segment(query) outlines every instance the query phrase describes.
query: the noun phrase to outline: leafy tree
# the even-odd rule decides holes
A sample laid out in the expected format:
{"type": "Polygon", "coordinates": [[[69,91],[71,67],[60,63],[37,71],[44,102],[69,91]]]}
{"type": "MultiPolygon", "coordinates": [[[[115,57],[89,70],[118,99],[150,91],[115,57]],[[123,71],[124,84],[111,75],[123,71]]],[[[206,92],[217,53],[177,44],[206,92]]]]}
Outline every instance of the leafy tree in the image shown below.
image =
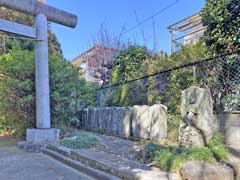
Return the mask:
{"type": "Polygon", "coordinates": [[[143,66],[141,65],[145,62],[150,60],[151,58],[151,56],[146,47],[136,46],[128,46],[130,47],[125,50],[121,51],[118,56],[115,57],[114,62],[114,66],[112,74],[112,82],[113,84],[128,81],[142,76],[146,72],[143,66]]]}
{"type": "MultiPolygon", "coordinates": [[[[33,127],[35,126],[35,87],[34,64],[34,53],[30,51],[26,51],[14,49],[9,51],[7,54],[0,56],[0,130],[15,130],[17,136],[24,134],[26,128],[33,127]]],[[[50,71],[50,88],[51,110],[51,115],[53,126],[61,126],[68,125],[68,126],[77,121],[76,114],[80,108],[96,105],[96,96],[94,86],[87,84],[84,80],[79,78],[79,69],[71,65],[60,56],[55,55],[50,57],[50,63],[49,67],[50,71]]]]}
{"type": "Polygon", "coordinates": [[[169,57],[163,53],[157,54],[153,56],[145,47],[131,46],[127,49],[123,51],[115,58],[112,76],[112,84],[118,83],[122,84],[112,89],[113,93],[113,97],[108,99],[107,105],[129,106],[137,104],[146,104],[150,105],[158,103],[162,103],[170,106],[170,109],[173,113],[180,109],[180,99],[181,91],[190,86],[193,85],[196,78],[193,77],[194,70],[193,68],[165,73],[167,79],[163,80],[162,75],[158,76],[153,76],[126,84],[124,82],[151,74],[182,65],[194,62],[209,57],[210,53],[201,40],[199,42],[186,45],[180,47],[180,50],[169,57]]]}
{"type": "Polygon", "coordinates": [[[18,136],[23,133],[23,129],[34,126],[35,108],[35,99],[34,76],[34,60],[33,62],[34,55],[32,52],[16,50],[12,50],[7,54],[0,57],[0,72],[1,76],[0,83],[0,97],[1,101],[0,104],[0,118],[1,130],[15,130],[18,136]]]}
{"type": "MultiPolygon", "coordinates": [[[[136,46],[129,46],[129,48],[120,52],[118,56],[114,59],[114,66],[112,74],[112,82],[113,84],[122,83],[141,77],[146,74],[146,66],[144,66],[144,62],[151,60],[151,56],[146,47],[136,46]]],[[[141,80],[130,83],[117,87],[114,91],[114,96],[112,100],[111,98],[108,102],[113,102],[114,105],[122,106],[126,106],[139,104],[139,105],[148,103],[147,102],[147,97],[146,90],[147,92],[146,86],[147,82],[144,80],[141,80]]]]}
{"type": "MultiPolygon", "coordinates": [[[[32,26],[34,23],[34,18],[31,16],[15,11],[5,8],[1,8],[0,14],[0,18],[19,23],[29,25],[27,26],[32,26]]],[[[5,37],[5,43],[6,51],[10,50],[14,47],[16,47],[16,46],[25,50],[29,50],[30,51],[34,50],[34,41],[30,40],[14,39],[7,37],[5,37]]],[[[49,54],[58,54],[62,55],[61,45],[57,39],[56,35],[51,31],[50,24],[49,25],[48,35],[49,47],[49,54]]],[[[0,41],[0,45],[1,43],[2,45],[0,48],[0,54],[2,54],[4,50],[3,49],[3,40],[1,37],[0,41]]],[[[7,33],[2,33],[3,35],[7,35],[7,33]]]]}
{"type": "MultiPolygon", "coordinates": [[[[240,47],[240,33],[239,29],[240,21],[240,0],[206,0],[206,4],[201,13],[203,20],[204,25],[208,27],[204,37],[206,44],[213,52],[218,53],[225,53],[231,51],[237,51],[240,47]]],[[[215,74],[211,79],[219,83],[211,83],[218,86],[212,88],[213,92],[213,98],[218,98],[217,111],[221,111],[226,110],[226,105],[230,105],[235,108],[239,108],[233,102],[239,102],[238,87],[234,82],[234,76],[236,76],[236,71],[240,68],[239,63],[239,58],[235,57],[237,55],[232,55],[224,58],[223,62],[219,65],[218,70],[215,74]]],[[[228,110],[234,110],[230,107],[227,107],[228,110]]]]}
{"type": "Polygon", "coordinates": [[[219,53],[227,52],[237,50],[240,46],[240,33],[239,28],[240,20],[239,16],[240,10],[240,0],[206,0],[206,2],[205,7],[202,9],[201,14],[202,18],[203,16],[203,22],[206,27],[207,25],[207,30],[204,36],[204,39],[207,46],[211,48],[214,52],[219,53]]]}

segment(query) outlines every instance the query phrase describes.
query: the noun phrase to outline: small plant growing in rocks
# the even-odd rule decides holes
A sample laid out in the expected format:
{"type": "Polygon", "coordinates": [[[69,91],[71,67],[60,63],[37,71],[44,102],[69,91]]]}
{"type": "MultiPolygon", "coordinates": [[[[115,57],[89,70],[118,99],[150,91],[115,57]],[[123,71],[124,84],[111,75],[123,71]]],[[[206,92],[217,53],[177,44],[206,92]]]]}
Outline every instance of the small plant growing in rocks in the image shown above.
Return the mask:
{"type": "Polygon", "coordinates": [[[222,161],[227,159],[227,150],[224,144],[223,140],[223,136],[219,132],[215,132],[213,137],[210,141],[208,146],[200,148],[183,148],[175,146],[165,146],[154,144],[148,144],[145,148],[144,152],[142,156],[144,162],[147,163],[152,163],[157,166],[161,169],[167,171],[177,171],[182,164],[188,161],[198,161],[211,163],[219,161],[222,161]]]}

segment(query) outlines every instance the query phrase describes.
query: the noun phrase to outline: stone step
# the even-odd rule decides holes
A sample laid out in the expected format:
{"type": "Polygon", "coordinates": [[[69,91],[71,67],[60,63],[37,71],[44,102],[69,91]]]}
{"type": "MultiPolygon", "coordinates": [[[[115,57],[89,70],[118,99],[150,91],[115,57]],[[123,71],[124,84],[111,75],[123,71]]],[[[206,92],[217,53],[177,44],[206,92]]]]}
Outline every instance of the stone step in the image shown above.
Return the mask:
{"type": "Polygon", "coordinates": [[[44,148],[43,153],[52,157],[57,160],[62,162],[67,165],[79,171],[97,179],[102,180],[120,180],[119,178],[112,175],[108,174],[104,172],[93,168],[85,164],[80,163],[80,162],[67,157],[66,156],[59,153],[55,151],[49,149],[45,149],[44,148]]]}
{"type": "Polygon", "coordinates": [[[157,169],[153,169],[149,167],[134,160],[128,159],[121,155],[111,154],[111,153],[95,149],[89,149],[73,150],[56,144],[47,146],[49,147],[46,149],[55,152],[71,159],[76,160],[81,163],[92,167],[92,168],[100,170],[118,177],[122,179],[133,180],[133,179],[146,180],[153,180],[157,179],[166,180],[177,180],[181,178],[176,174],[161,171],[157,169]]]}

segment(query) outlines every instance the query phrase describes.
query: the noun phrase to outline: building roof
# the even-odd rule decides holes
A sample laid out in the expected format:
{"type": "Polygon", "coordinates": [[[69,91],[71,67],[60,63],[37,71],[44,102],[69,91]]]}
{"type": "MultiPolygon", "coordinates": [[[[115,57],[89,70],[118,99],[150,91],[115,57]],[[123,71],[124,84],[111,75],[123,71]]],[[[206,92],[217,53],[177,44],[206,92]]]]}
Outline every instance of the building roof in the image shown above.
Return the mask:
{"type": "Polygon", "coordinates": [[[114,53],[119,52],[119,50],[114,48],[107,47],[103,45],[94,45],[93,47],[86,51],[81,54],[75,58],[71,61],[71,64],[76,66],[80,66],[80,64],[81,64],[88,59],[87,57],[94,51],[96,51],[100,53],[103,53],[107,51],[109,52],[113,52],[114,53]]]}
{"type": "Polygon", "coordinates": [[[199,26],[197,25],[202,24],[202,18],[199,13],[195,13],[195,14],[181,20],[169,26],[168,27],[169,30],[173,30],[183,32],[195,27],[195,26],[199,26]]]}

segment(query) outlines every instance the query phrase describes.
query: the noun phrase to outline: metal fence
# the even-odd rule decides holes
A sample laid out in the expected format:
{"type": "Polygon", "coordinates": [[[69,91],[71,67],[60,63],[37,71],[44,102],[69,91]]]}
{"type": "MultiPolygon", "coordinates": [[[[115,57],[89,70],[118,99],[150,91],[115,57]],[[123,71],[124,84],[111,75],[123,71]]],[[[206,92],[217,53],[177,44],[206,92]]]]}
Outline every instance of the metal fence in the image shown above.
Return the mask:
{"type": "Polygon", "coordinates": [[[149,105],[159,103],[166,105],[172,112],[180,112],[181,91],[191,86],[198,86],[204,88],[209,88],[211,91],[214,104],[214,108],[215,112],[236,111],[240,111],[240,51],[239,51],[207,59],[176,67],[173,67],[169,69],[149,75],[131,80],[120,84],[116,84],[98,89],[98,104],[102,107],[123,106],[142,105],[144,104],[149,105]]]}

